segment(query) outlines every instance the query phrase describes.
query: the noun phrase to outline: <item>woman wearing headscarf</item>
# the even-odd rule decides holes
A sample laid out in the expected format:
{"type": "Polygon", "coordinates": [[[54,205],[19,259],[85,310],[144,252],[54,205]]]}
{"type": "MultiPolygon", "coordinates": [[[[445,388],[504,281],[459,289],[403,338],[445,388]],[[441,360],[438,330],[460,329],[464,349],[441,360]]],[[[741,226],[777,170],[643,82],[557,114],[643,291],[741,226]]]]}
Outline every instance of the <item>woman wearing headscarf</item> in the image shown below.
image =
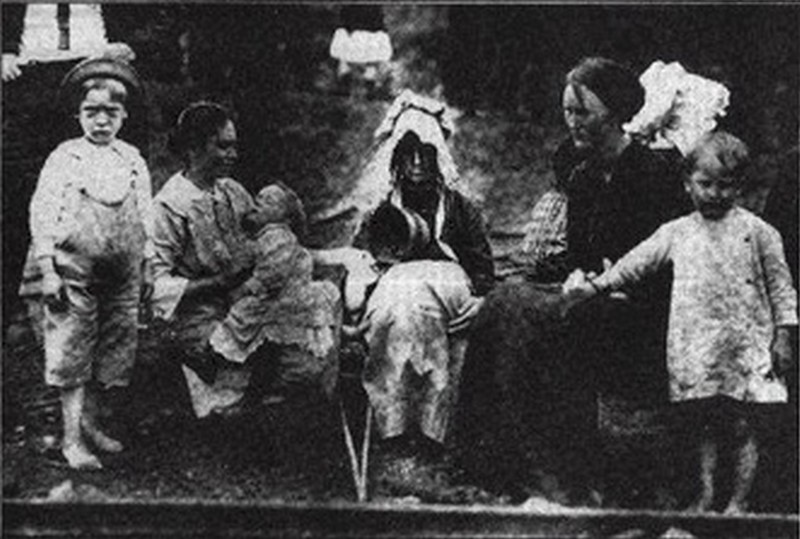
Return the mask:
{"type": "Polygon", "coordinates": [[[665,388],[665,376],[661,376],[669,292],[669,275],[661,275],[638,288],[571,309],[561,298],[560,283],[575,267],[598,273],[665,222],[684,211],[684,195],[674,167],[650,149],[632,140],[621,128],[643,105],[644,92],[635,75],[618,63],[604,58],[586,58],[567,74],[563,98],[563,113],[571,137],[558,148],[553,160],[557,181],[556,189],[545,195],[533,211],[533,219],[519,256],[524,270],[493,290],[475,322],[467,353],[462,391],[460,426],[465,465],[488,486],[522,497],[537,491],[563,502],[587,503],[587,495],[600,486],[602,462],[596,440],[598,389],[654,402],[665,388]]]}
{"type": "Polygon", "coordinates": [[[410,468],[426,457],[440,457],[448,433],[456,399],[467,330],[494,278],[493,262],[480,211],[461,190],[455,165],[445,139],[452,131],[442,104],[406,91],[394,103],[376,133],[378,148],[365,176],[372,187],[383,194],[377,207],[365,215],[353,245],[370,250],[382,272],[366,302],[363,317],[368,354],[362,381],[375,415],[377,430],[383,442],[385,476],[410,463],[410,468]]]}

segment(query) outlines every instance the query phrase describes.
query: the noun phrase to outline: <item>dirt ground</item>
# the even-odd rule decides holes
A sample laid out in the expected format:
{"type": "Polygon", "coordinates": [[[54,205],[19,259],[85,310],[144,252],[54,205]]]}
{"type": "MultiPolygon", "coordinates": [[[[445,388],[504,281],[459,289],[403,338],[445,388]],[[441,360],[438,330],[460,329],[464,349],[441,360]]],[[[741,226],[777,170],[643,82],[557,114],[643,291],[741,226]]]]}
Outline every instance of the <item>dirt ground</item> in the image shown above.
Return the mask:
{"type": "MultiPolygon", "coordinates": [[[[116,423],[117,434],[128,443],[125,453],[105,460],[104,471],[80,474],[58,466],[49,458],[60,434],[57,394],[42,385],[42,354],[19,312],[3,337],[3,496],[30,498],[64,495],[53,488],[72,480],[71,496],[89,499],[124,498],[210,498],[222,500],[354,500],[354,493],[336,405],[312,398],[260,407],[242,417],[196,421],[191,416],[185,394],[171,359],[162,357],[154,343],[144,338],[130,401],[116,423]]],[[[373,132],[389,103],[302,93],[275,107],[275,115],[294,115],[296,121],[277,119],[280,140],[292,141],[270,155],[291,150],[266,173],[266,180],[282,179],[301,193],[312,220],[311,245],[341,245],[354,224],[346,218],[314,224],[315,218],[355,189],[373,132]]],[[[560,127],[534,126],[513,115],[479,114],[459,117],[453,145],[462,176],[484,208],[493,235],[495,254],[499,257],[510,248],[531,207],[552,180],[548,158],[564,134],[560,127]]],[[[668,509],[676,506],[688,479],[682,476],[666,489],[641,488],[643,484],[662,471],[651,468],[673,445],[661,411],[636,409],[611,400],[604,403],[601,423],[611,456],[628,465],[617,468],[623,494],[615,503],[626,506],[668,509]]],[[[766,441],[772,445],[762,461],[756,509],[772,512],[797,510],[796,476],[782,471],[796,468],[796,445],[787,444],[787,421],[796,421],[796,416],[782,410],[766,441]]],[[[181,97],[163,88],[155,90],[162,98],[153,118],[149,159],[156,188],[177,168],[177,161],[165,150],[169,110],[180,106],[181,97]]],[[[474,488],[455,498],[450,490],[441,492],[438,501],[508,503],[474,488]]],[[[392,496],[389,492],[372,491],[373,498],[392,496]]]]}

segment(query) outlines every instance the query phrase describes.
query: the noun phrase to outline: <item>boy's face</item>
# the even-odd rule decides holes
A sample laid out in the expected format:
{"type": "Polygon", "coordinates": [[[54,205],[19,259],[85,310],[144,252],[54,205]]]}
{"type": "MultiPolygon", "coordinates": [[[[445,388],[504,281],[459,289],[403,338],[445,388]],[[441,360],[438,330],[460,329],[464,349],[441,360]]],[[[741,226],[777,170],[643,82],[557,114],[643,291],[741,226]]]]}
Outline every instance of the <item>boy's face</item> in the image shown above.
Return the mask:
{"type": "Polygon", "coordinates": [[[739,186],[737,181],[714,156],[705,154],[698,159],[694,169],[686,182],[685,187],[692,200],[695,207],[704,218],[718,220],[725,216],[732,206],[739,193],[739,186]]]}
{"type": "Polygon", "coordinates": [[[84,134],[91,142],[100,145],[106,145],[115,139],[127,116],[124,105],[112,99],[110,91],[106,89],[91,89],[87,93],[79,108],[78,118],[84,134]]]}

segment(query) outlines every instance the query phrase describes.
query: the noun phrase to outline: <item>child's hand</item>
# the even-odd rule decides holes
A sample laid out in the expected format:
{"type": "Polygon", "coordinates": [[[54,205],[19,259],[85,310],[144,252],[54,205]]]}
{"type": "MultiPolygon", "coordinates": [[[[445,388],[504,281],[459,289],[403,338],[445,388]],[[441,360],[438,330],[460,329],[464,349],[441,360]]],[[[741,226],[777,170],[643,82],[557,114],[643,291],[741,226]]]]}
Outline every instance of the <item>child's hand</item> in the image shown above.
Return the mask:
{"type": "Polygon", "coordinates": [[[585,273],[580,269],[575,269],[568,277],[562,286],[562,294],[569,300],[575,302],[579,302],[589,298],[596,294],[596,287],[590,281],[585,273]]]}
{"type": "Polygon", "coordinates": [[[65,302],[64,295],[64,283],[60,276],[54,271],[44,273],[42,284],[42,292],[44,303],[52,309],[59,309],[63,307],[65,302]]]}
{"type": "Polygon", "coordinates": [[[788,328],[784,327],[777,327],[775,333],[771,347],[771,351],[773,370],[777,376],[784,376],[791,368],[793,359],[792,355],[790,333],[788,328]]]}

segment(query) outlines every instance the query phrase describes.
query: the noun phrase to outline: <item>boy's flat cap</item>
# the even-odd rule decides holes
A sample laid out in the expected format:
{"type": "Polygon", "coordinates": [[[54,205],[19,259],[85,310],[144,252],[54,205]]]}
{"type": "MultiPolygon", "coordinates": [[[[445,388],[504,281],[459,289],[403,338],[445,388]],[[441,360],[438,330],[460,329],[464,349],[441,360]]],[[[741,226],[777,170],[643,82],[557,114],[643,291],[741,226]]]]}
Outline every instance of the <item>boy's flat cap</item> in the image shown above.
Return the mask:
{"type": "Polygon", "coordinates": [[[77,87],[85,81],[92,78],[99,77],[113,78],[125,84],[129,92],[135,94],[140,94],[142,89],[140,80],[135,70],[128,62],[114,58],[103,57],[85,59],[76,65],[66,74],[61,83],[61,91],[68,91],[77,87]]]}

